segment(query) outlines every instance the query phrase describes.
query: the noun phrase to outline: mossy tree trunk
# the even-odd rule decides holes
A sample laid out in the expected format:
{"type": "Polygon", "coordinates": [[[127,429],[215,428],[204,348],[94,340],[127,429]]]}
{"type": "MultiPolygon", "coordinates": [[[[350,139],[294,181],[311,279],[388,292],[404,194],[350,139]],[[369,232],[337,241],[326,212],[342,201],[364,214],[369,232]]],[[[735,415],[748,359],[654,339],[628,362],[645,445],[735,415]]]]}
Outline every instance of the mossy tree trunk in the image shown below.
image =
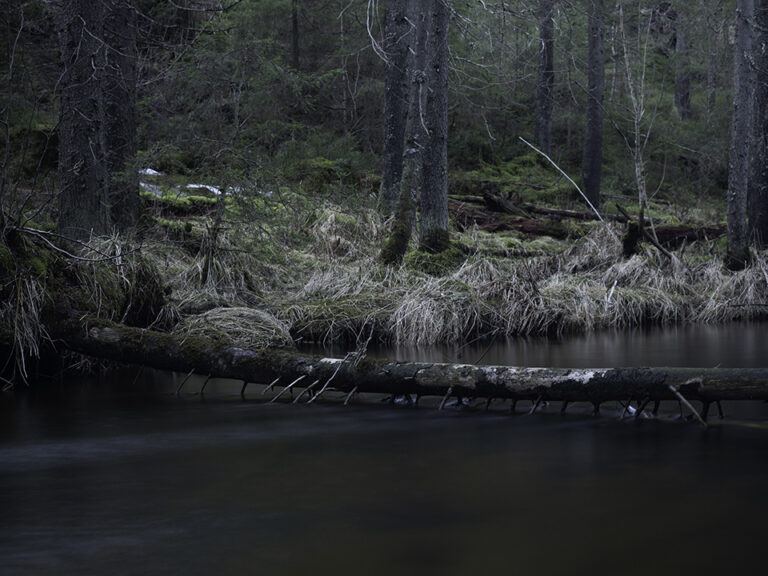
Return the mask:
{"type": "Polygon", "coordinates": [[[316,386],[317,391],[330,382],[336,391],[356,391],[364,393],[413,394],[444,397],[451,395],[469,398],[501,398],[585,402],[675,400],[681,392],[686,399],[706,402],[734,399],[768,399],[765,369],[633,368],[607,369],[529,368],[502,366],[481,366],[365,359],[357,363],[340,359],[303,356],[288,350],[249,350],[228,346],[194,335],[178,336],[94,320],[84,327],[76,322],[56,335],[67,348],[84,354],[161,369],[180,371],[266,384],[278,378],[282,387],[301,378],[300,387],[316,386]]]}
{"type": "Polygon", "coordinates": [[[415,19],[412,0],[389,0],[387,6],[384,50],[387,55],[385,85],[384,108],[384,145],[382,155],[382,181],[380,197],[380,206],[382,213],[388,216],[396,213],[400,194],[400,184],[403,168],[404,143],[409,104],[409,69],[413,65],[412,51],[415,47],[417,32],[411,29],[411,21],[415,19]]]}
{"type": "Polygon", "coordinates": [[[422,157],[428,138],[423,121],[426,103],[425,94],[427,89],[425,68],[427,56],[426,45],[430,15],[419,3],[419,9],[414,9],[411,13],[411,19],[416,26],[415,39],[408,65],[407,76],[410,83],[408,90],[408,104],[404,127],[405,137],[401,148],[400,167],[401,173],[397,189],[396,217],[390,234],[382,250],[381,259],[386,264],[399,264],[404,256],[415,225],[416,207],[419,200],[419,188],[422,182],[422,157]]]}
{"type": "Polygon", "coordinates": [[[432,0],[430,11],[429,33],[427,39],[426,54],[430,65],[427,76],[428,86],[426,101],[426,125],[429,134],[422,159],[423,183],[420,200],[420,228],[419,241],[422,249],[432,252],[441,252],[449,247],[448,230],[449,216],[448,205],[447,150],[448,118],[448,87],[449,57],[448,36],[450,9],[443,0],[432,0]]]}
{"type": "Polygon", "coordinates": [[[588,80],[586,122],[584,150],[582,165],[582,176],[585,194],[593,206],[599,206],[602,164],[603,99],[605,88],[605,67],[603,53],[603,34],[604,0],[591,0],[589,9],[588,38],[588,80]]]}
{"type": "Polygon", "coordinates": [[[727,202],[728,244],[726,262],[729,268],[736,270],[745,268],[749,260],[749,251],[747,241],[747,194],[750,166],[750,158],[754,80],[754,73],[752,67],[753,50],[752,35],[752,25],[754,17],[754,0],[738,0],[736,14],[736,35],[734,49],[734,86],[733,115],[730,150],[727,202]]]}

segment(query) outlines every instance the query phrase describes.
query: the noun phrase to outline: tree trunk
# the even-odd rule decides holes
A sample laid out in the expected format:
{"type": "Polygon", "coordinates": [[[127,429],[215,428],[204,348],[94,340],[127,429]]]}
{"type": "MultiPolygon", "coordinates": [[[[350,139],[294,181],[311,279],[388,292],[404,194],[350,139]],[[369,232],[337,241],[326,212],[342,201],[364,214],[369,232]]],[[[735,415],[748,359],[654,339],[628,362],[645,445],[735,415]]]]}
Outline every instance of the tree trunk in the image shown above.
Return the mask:
{"type": "Polygon", "coordinates": [[[298,11],[298,0],[292,0],[291,14],[292,32],[292,50],[291,57],[292,67],[297,70],[300,68],[300,51],[299,34],[298,11]]]}
{"type": "Polygon", "coordinates": [[[411,29],[409,20],[417,20],[410,9],[412,0],[391,0],[387,3],[385,50],[387,56],[385,86],[384,111],[384,142],[382,156],[382,181],[380,199],[380,208],[384,215],[393,215],[397,210],[403,166],[404,141],[409,98],[409,63],[412,62],[411,50],[417,35],[411,29]]]}
{"type": "Polygon", "coordinates": [[[421,249],[432,252],[441,252],[449,246],[448,227],[449,219],[447,199],[448,180],[447,175],[448,90],[449,55],[448,44],[448,34],[450,9],[443,0],[431,0],[431,19],[426,51],[431,65],[427,74],[428,88],[426,99],[426,125],[429,133],[427,143],[422,158],[423,183],[420,201],[421,220],[419,240],[421,249]]]}
{"type": "Polygon", "coordinates": [[[283,350],[247,350],[223,345],[201,337],[187,335],[183,338],[149,330],[91,320],[86,328],[74,322],[60,337],[60,342],[71,350],[96,357],[161,369],[188,372],[265,384],[279,378],[279,385],[285,386],[301,378],[296,387],[315,386],[315,391],[331,383],[334,390],[347,392],[355,390],[362,393],[414,394],[443,397],[450,395],[472,398],[503,398],[536,400],[601,402],[636,400],[675,400],[679,391],[688,400],[712,401],[741,399],[768,400],[768,371],[764,369],[672,368],[629,368],[607,369],[527,368],[504,366],[482,366],[365,359],[358,363],[332,358],[314,358],[283,350]]]}
{"type": "Polygon", "coordinates": [[[64,66],[60,104],[59,139],[59,178],[60,196],[59,231],[65,238],[86,239],[92,234],[108,234],[113,225],[122,230],[131,230],[138,221],[140,203],[138,181],[135,164],[136,140],[135,98],[137,61],[136,34],[136,11],[129,0],[106,0],[97,2],[80,0],[62,3],[58,10],[60,45],[64,66]]]}
{"type": "Polygon", "coordinates": [[[428,135],[424,128],[424,111],[426,104],[425,94],[427,89],[425,68],[427,59],[426,42],[430,17],[430,12],[421,9],[411,11],[411,19],[416,25],[415,41],[412,54],[408,60],[407,75],[410,81],[407,100],[408,104],[405,123],[405,141],[401,145],[401,156],[399,164],[401,172],[399,183],[396,218],[391,232],[382,251],[381,258],[385,264],[400,264],[407,249],[414,228],[416,207],[419,200],[419,188],[422,182],[422,155],[427,142],[428,135]]]}
{"type": "Polygon", "coordinates": [[[729,162],[727,209],[728,236],[727,263],[728,267],[734,270],[742,269],[749,263],[749,253],[747,239],[747,194],[749,170],[750,139],[752,123],[752,111],[754,84],[753,72],[751,62],[753,56],[752,43],[752,21],[754,17],[754,0],[737,0],[736,33],[734,52],[734,84],[733,115],[729,162]]]}
{"type": "Polygon", "coordinates": [[[108,0],[105,4],[104,40],[106,47],[106,64],[103,90],[105,110],[105,136],[108,178],[108,203],[110,222],[123,231],[134,229],[138,221],[140,205],[138,174],[136,168],[136,82],[138,54],[136,40],[136,11],[129,0],[108,0]]]}
{"type": "Polygon", "coordinates": [[[540,43],[535,124],[535,140],[539,147],[545,154],[550,155],[551,151],[551,132],[553,101],[554,69],[554,10],[555,0],[539,0],[539,24],[540,43]]]}
{"type": "Polygon", "coordinates": [[[707,125],[711,126],[716,101],[717,91],[717,39],[719,32],[714,31],[707,35],[707,76],[706,99],[707,125]]]}
{"type": "Polygon", "coordinates": [[[755,10],[756,31],[754,60],[756,68],[756,83],[754,101],[753,136],[754,140],[749,184],[748,212],[750,235],[760,249],[768,246],[768,0],[757,0],[755,10]]]}
{"type": "Polygon", "coordinates": [[[105,126],[106,105],[102,90],[106,61],[106,51],[102,38],[106,7],[103,3],[90,0],[72,0],[61,4],[58,13],[60,47],[64,69],[61,82],[59,130],[59,232],[64,236],[75,239],[86,239],[92,234],[105,234],[109,231],[108,161],[106,157],[105,126]]]}
{"type": "Polygon", "coordinates": [[[691,111],[690,104],[690,49],[688,37],[688,25],[687,20],[683,12],[679,8],[675,18],[675,88],[674,97],[675,107],[679,117],[683,120],[687,119],[690,115],[691,111]]]}
{"type": "Polygon", "coordinates": [[[582,166],[582,176],[585,194],[593,206],[599,206],[602,162],[603,99],[605,87],[605,70],[603,52],[603,28],[604,0],[592,0],[589,15],[588,62],[588,78],[586,123],[584,152],[582,166]]]}

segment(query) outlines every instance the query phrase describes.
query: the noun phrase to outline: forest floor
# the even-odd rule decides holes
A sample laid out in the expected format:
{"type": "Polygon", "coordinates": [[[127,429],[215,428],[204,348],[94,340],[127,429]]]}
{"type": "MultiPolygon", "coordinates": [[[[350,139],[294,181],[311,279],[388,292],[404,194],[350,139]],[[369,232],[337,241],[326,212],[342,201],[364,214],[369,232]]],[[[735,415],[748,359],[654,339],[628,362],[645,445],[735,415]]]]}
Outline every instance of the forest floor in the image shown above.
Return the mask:
{"type": "Polygon", "coordinates": [[[751,266],[738,273],[724,268],[724,200],[680,199],[668,194],[651,199],[647,229],[657,231],[658,245],[642,241],[635,255],[625,256],[622,240],[628,226],[618,214],[617,203],[636,215],[636,200],[629,195],[607,196],[602,206],[604,221],[593,220],[569,184],[559,176],[538,177],[535,186],[520,180],[543,168],[533,165],[521,178],[498,169],[453,175],[450,200],[452,249],[436,255],[419,252],[414,244],[399,267],[382,266],[378,257],[390,224],[375,211],[376,182],[362,184],[352,196],[346,187],[312,193],[301,186],[223,190],[157,174],[143,175],[144,229],[142,241],[118,237],[96,239],[78,251],[79,260],[51,248],[57,239],[42,225],[27,224],[13,246],[0,246],[0,275],[7,297],[0,310],[3,340],[14,340],[27,357],[34,355],[61,309],[179,334],[198,334],[243,347],[292,346],[294,342],[344,343],[351,347],[373,340],[396,345],[424,345],[523,335],[559,335],[607,328],[699,322],[712,323],[764,318],[768,309],[768,254],[756,252],[751,266]]]}
{"type": "MultiPolygon", "coordinates": [[[[309,195],[288,187],[268,196],[262,193],[246,207],[231,199],[208,276],[203,272],[213,208],[200,215],[158,216],[142,250],[156,265],[170,291],[166,327],[179,330],[198,314],[208,315],[205,322],[196,322],[209,331],[229,332],[234,309],[257,308],[282,324],[296,341],[360,343],[371,337],[389,344],[421,345],[464,342],[480,338],[581,332],[604,328],[695,322],[713,323],[764,317],[768,308],[768,257],[758,252],[747,271],[732,273],[723,267],[725,246],[724,201],[678,198],[673,194],[654,197],[649,204],[647,229],[660,240],[658,247],[643,241],[634,255],[625,257],[622,240],[628,225],[619,221],[618,204],[637,214],[636,201],[630,194],[605,197],[603,223],[593,219],[569,182],[530,156],[514,164],[454,175],[451,189],[452,249],[438,256],[419,252],[414,243],[400,267],[384,267],[377,259],[390,225],[375,211],[375,187],[351,200],[340,194],[309,195]]],[[[163,213],[163,200],[151,199],[156,213],[163,213]]]]}

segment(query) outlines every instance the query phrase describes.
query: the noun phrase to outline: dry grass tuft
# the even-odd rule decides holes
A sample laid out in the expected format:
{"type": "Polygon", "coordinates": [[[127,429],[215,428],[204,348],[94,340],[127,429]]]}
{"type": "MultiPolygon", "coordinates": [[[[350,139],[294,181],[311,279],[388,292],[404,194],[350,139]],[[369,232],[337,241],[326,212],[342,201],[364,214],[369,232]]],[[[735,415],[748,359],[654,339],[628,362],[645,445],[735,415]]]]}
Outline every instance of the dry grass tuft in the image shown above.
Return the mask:
{"type": "Polygon", "coordinates": [[[699,293],[703,295],[703,302],[695,317],[697,321],[708,323],[719,323],[736,320],[764,318],[768,312],[768,260],[765,253],[760,253],[754,259],[751,266],[744,270],[736,272],[729,272],[718,262],[713,262],[704,267],[699,274],[702,288],[699,293]]]}
{"type": "MultiPolygon", "coordinates": [[[[20,277],[15,283],[14,289],[9,299],[0,305],[0,325],[11,326],[14,345],[13,352],[15,357],[6,361],[15,363],[14,367],[23,382],[28,382],[27,358],[39,358],[41,345],[44,340],[51,340],[41,320],[40,315],[46,298],[45,285],[35,277],[20,277]]],[[[0,366],[4,371],[8,366],[0,366]]]]}
{"type": "Polygon", "coordinates": [[[293,341],[286,325],[267,312],[250,308],[239,307],[235,308],[217,308],[201,314],[189,317],[174,328],[173,333],[183,336],[191,335],[208,338],[223,344],[248,349],[262,349],[270,347],[293,347],[293,341]]]}

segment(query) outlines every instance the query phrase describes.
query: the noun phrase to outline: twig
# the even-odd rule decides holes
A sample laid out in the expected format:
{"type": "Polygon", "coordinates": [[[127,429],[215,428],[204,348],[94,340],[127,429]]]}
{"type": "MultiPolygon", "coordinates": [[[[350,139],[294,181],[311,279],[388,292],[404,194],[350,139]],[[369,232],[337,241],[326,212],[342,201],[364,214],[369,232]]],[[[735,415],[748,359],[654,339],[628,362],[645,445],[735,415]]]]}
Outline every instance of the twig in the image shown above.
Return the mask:
{"type": "Polygon", "coordinates": [[[705,428],[708,427],[707,423],[690,403],[677,389],[674,385],[670,384],[669,383],[668,387],[675,395],[681,403],[685,405],[694,415],[705,428]]]}
{"type": "Polygon", "coordinates": [[[192,369],[180,384],[177,389],[176,392],[176,396],[180,396],[180,392],[184,385],[194,373],[194,369],[192,369]]]}
{"type": "Polygon", "coordinates": [[[349,393],[346,398],[344,402],[345,407],[349,402],[355,393],[357,392],[358,388],[356,385],[349,393]]]}
{"type": "Polygon", "coordinates": [[[204,395],[204,391],[207,385],[211,378],[211,375],[209,374],[203,384],[200,391],[200,395],[204,395]]]}
{"type": "MultiPolygon", "coordinates": [[[[298,403],[301,398],[304,394],[310,392],[311,394],[312,389],[321,381],[319,380],[315,380],[315,381],[299,393],[297,397],[294,399],[293,404],[298,403]]],[[[311,402],[311,397],[310,400],[311,402]]]]}
{"type": "Polygon", "coordinates": [[[535,401],[533,404],[531,409],[528,414],[530,415],[534,414],[537,409],[540,405],[543,400],[543,395],[540,395],[535,401]]]}
{"type": "Polygon", "coordinates": [[[604,223],[614,239],[618,241],[619,239],[594,206],[573,179],[570,178],[567,173],[562,170],[548,155],[534,146],[523,138],[519,137],[522,142],[544,157],[546,159],[573,185],[595,214],[600,221],[604,223]]]}
{"type": "Polygon", "coordinates": [[[443,398],[438,410],[442,411],[448,399],[449,399],[453,392],[453,386],[450,386],[447,391],[444,397],[443,398]]]}
{"type": "Polygon", "coordinates": [[[306,378],[306,375],[303,375],[299,377],[286,387],[276,396],[271,400],[270,399],[270,403],[274,402],[282,396],[285,392],[289,390],[295,385],[305,378],[306,378]]]}
{"type": "Polygon", "coordinates": [[[635,420],[639,419],[642,415],[644,410],[649,403],[650,403],[651,399],[649,397],[644,400],[643,400],[635,414],[635,420]]]}
{"type": "MultiPolygon", "coordinates": [[[[673,255],[660,244],[657,239],[653,237],[653,235],[649,234],[644,225],[644,223],[638,220],[638,225],[642,231],[644,237],[656,247],[661,252],[670,259],[673,259],[673,255]]],[[[632,219],[628,213],[620,204],[616,203],[617,208],[630,222],[632,219]]]]}
{"type": "Polygon", "coordinates": [[[266,389],[262,392],[262,395],[264,395],[269,391],[280,381],[281,377],[277,377],[273,382],[268,385],[266,389]]]}

